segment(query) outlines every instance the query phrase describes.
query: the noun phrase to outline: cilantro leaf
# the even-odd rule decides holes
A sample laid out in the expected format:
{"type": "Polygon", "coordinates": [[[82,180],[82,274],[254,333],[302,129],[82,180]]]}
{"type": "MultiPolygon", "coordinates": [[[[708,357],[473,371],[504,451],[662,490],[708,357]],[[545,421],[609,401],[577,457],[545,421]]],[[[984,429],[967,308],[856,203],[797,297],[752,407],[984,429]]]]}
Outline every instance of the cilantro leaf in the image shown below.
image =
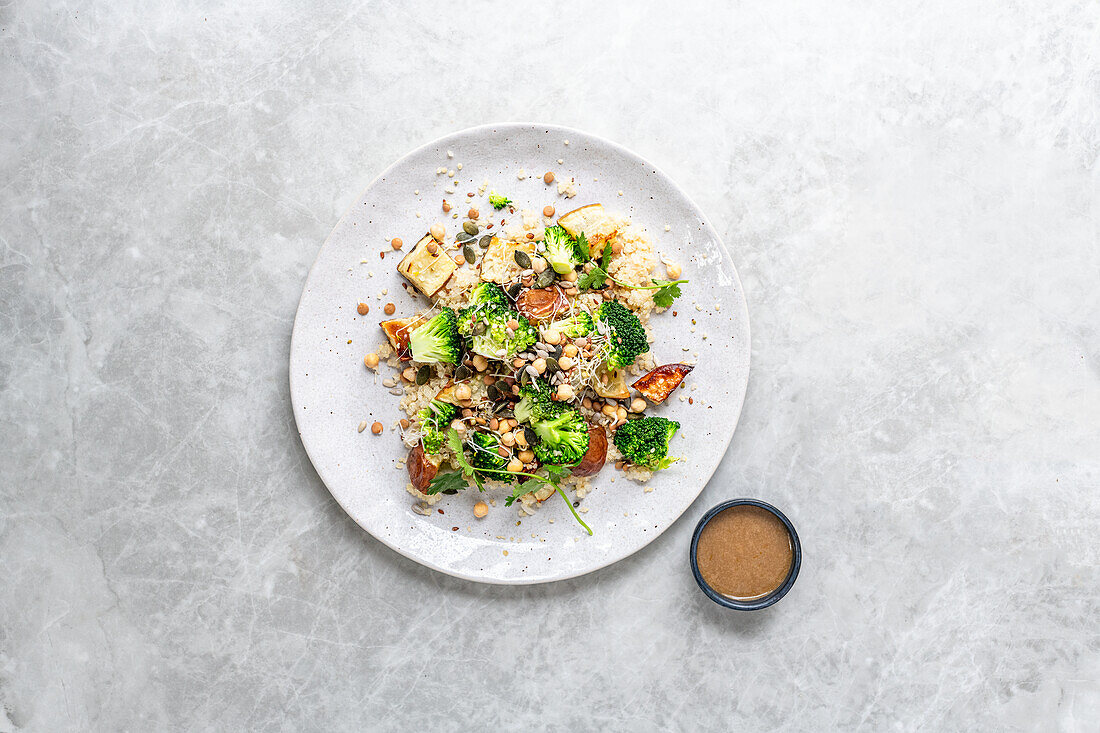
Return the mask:
{"type": "Polygon", "coordinates": [[[577,237],[574,244],[575,251],[579,260],[583,262],[591,259],[590,247],[585,235],[582,231],[577,237]]]}
{"type": "Polygon", "coordinates": [[[449,473],[438,474],[432,479],[425,493],[429,495],[434,495],[440,493],[453,493],[468,488],[468,484],[464,475],[460,472],[447,472],[449,473]]]}
{"type": "Polygon", "coordinates": [[[582,290],[587,289],[597,289],[605,286],[609,275],[607,270],[612,253],[611,244],[606,243],[600,258],[600,264],[594,267],[590,272],[586,273],[579,278],[577,282],[577,287],[582,290]]]}
{"type": "Polygon", "coordinates": [[[661,286],[653,294],[654,304],[659,307],[667,308],[671,306],[674,300],[682,294],[679,282],[661,281],[654,280],[654,284],[661,286]]]}
{"type": "Polygon", "coordinates": [[[523,496],[534,492],[543,486],[546,482],[540,480],[536,478],[531,478],[516,486],[513,490],[512,494],[505,499],[505,506],[511,506],[515,501],[523,496]]]}

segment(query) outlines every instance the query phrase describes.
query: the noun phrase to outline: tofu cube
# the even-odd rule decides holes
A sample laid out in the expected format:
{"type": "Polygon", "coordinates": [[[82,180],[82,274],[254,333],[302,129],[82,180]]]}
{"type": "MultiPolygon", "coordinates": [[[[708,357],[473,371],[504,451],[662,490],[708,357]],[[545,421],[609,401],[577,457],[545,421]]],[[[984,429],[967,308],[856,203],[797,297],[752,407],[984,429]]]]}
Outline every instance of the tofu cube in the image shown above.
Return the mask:
{"type": "Polygon", "coordinates": [[[434,296],[447,282],[457,267],[454,262],[444,251],[442,247],[430,234],[420,240],[416,245],[399,263],[398,270],[418,291],[428,297],[434,296]]]}

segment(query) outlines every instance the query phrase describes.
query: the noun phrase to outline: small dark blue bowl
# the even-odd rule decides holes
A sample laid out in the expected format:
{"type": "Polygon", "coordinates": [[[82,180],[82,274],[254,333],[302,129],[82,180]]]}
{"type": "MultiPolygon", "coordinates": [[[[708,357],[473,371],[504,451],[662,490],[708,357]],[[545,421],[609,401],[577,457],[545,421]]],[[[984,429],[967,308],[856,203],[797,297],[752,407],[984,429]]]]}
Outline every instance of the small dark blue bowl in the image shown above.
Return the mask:
{"type": "Polygon", "coordinates": [[[785,515],[775,507],[759,500],[744,498],[725,501],[708,510],[698,522],[691,541],[689,557],[692,573],[701,590],[714,602],[724,607],[737,610],[750,611],[762,609],[772,605],[782,598],[792,587],[799,573],[801,562],[801,547],[797,533],[793,525],[785,515]],[[715,516],[729,507],[748,505],[762,508],[770,512],[780,519],[790,533],[793,556],[792,566],[784,582],[776,589],[765,596],[754,600],[742,601],[725,596],[712,589],[701,576],[697,561],[697,546],[702,529],[715,516]]]}

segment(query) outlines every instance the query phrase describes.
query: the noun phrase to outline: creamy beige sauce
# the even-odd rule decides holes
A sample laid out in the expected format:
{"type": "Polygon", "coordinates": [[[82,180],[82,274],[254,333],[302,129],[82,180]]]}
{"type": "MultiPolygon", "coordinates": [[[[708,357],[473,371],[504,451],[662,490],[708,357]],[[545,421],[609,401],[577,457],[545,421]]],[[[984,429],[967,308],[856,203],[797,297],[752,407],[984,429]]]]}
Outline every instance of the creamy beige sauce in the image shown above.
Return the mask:
{"type": "Polygon", "coordinates": [[[790,534],[783,522],[771,512],[760,507],[749,505],[741,505],[728,508],[715,515],[704,527],[699,538],[696,555],[698,569],[705,582],[718,593],[736,600],[754,600],[765,596],[778,588],[789,574],[793,561],[793,551],[790,534]]]}

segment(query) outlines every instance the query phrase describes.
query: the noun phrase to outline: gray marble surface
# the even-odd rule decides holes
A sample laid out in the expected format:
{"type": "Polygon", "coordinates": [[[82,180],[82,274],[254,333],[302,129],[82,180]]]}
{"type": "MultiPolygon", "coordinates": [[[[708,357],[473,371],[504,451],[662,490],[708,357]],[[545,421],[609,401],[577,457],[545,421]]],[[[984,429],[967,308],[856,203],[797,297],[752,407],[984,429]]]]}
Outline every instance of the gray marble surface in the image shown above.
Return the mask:
{"type": "Polygon", "coordinates": [[[0,2],[0,731],[283,730],[1096,730],[1100,706],[1100,5],[1084,2],[739,3],[439,3],[56,3],[0,2]],[[308,265],[340,215],[376,173],[407,149],[453,129],[509,118],[583,127],[640,151],[680,181],[723,232],[745,284],[753,326],[753,369],[743,418],[722,466],[699,500],[669,533],[632,558],[582,579],[526,589],[477,586],[428,571],[384,548],[346,518],[315,475],[296,437],[287,391],[287,356],[292,317],[308,265]],[[753,616],[721,611],[696,590],[685,561],[693,521],[710,505],[734,495],[754,495],[782,506],[799,526],[806,555],[799,583],[778,606],[753,616]]]}

